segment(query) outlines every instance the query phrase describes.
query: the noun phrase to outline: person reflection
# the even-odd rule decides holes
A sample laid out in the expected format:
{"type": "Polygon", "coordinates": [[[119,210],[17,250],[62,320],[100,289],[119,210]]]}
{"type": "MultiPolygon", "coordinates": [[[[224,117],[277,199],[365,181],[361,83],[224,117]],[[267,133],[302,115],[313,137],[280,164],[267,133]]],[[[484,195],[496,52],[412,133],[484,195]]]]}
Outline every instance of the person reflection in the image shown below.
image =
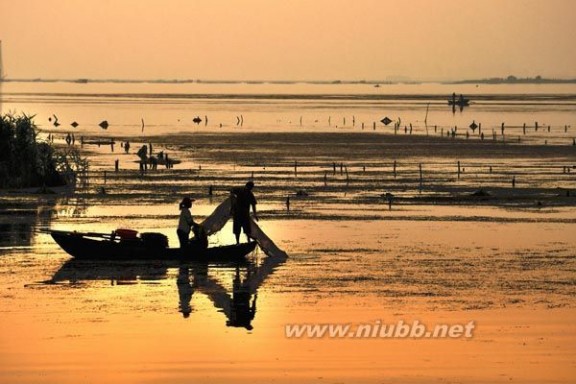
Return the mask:
{"type": "Polygon", "coordinates": [[[234,327],[243,327],[249,330],[253,329],[251,323],[255,316],[256,312],[256,306],[257,294],[255,291],[254,296],[251,304],[250,301],[252,296],[249,283],[251,271],[249,267],[245,280],[241,278],[239,267],[237,265],[233,285],[232,304],[230,308],[230,313],[227,314],[228,319],[226,325],[234,327]]]}
{"type": "Polygon", "coordinates": [[[272,274],[277,267],[286,261],[286,257],[267,257],[258,265],[252,262],[248,262],[246,266],[246,273],[244,278],[242,277],[240,264],[236,266],[233,282],[233,287],[232,296],[228,293],[226,288],[216,279],[206,274],[201,284],[198,284],[197,289],[208,296],[213,303],[213,305],[226,315],[227,320],[226,325],[232,327],[242,327],[248,330],[253,330],[252,322],[254,319],[256,312],[257,290],[271,273],[272,274]]]}
{"type": "Polygon", "coordinates": [[[194,290],[192,285],[190,281],[190,275],[188,267],[180,266],[177,278],[177,284],[179,296],[179,312],[181,312],[184,318],[188,318],[192,312],[191,301],[194,290]]]}

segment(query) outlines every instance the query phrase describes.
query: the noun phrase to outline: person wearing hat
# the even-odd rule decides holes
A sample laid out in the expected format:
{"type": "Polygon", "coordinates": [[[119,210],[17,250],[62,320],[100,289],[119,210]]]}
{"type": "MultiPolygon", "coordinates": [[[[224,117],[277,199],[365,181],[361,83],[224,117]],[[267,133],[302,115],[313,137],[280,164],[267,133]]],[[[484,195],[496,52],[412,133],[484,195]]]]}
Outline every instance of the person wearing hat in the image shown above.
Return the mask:
{"type": "Polygon", "coordinates": [[[191,229],[199,226],[194,221],[190,210],[192,206],[192,202],[196,200],[184,196],[179,206],[180,210],[179,225],[178,223],[177,233],[180,243],[180,248],[182,249],[186,247],[189,243],[189,236],[191,229]]]}
{"type": "Polygon", "coordinates": [[[250,209],[251,206],[254,214],[254,219],[258,221],[256,210],[256,200],[252,190],[254,187],[253,181],[248,181],[244,187],[239,187],[232,189],[232,205],[233,227],[233,233],[235,234],[236,242],[238,245],[241,231],[245,233],[249,241],[250,239],[250,219],[249,215],[250,209]]]}

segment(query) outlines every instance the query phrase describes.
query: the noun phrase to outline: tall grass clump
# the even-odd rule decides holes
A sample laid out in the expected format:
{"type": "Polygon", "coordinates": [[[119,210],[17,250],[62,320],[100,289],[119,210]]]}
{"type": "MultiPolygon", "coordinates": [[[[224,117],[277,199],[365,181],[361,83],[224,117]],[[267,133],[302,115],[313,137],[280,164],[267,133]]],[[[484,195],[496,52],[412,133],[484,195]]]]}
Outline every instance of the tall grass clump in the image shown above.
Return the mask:
{"type": "Polygon", "coordinates": [[[82,159],[75,150],[56,151],[49,143],[37,141],[37,134],[36,127],[33,121],[33,116],[4,114],[0,118],[0,188],[50,187],[63,185],[75,181],[75,175],[78,170],[85,170],[88,166],[86,160],[82,159]]]}

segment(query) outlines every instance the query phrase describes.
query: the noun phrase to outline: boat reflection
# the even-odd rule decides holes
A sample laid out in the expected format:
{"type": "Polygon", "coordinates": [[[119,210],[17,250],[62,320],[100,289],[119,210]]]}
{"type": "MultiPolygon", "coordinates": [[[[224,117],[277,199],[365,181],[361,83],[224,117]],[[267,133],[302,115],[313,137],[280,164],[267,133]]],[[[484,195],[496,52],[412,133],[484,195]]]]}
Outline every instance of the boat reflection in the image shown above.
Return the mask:
{"type": "Polygon", "coordinates": [[[185,318],[189,318],[194,311],[191,302],[194,295],[203,294],[213,303],[214,307],[226,316],[226,326],[233,327],[240,327],[249,330],[253,329],[252,322],[255,316],[258,290],[264,282],[287,259],[276,257],[265,257],[232,262],[220,263],[189,261],[179,261],[169,262],[160,260],[148,261],[102,261],[80,260],[73,259],[67,262],[54,274],[49,283],[53,284],[67,282],[75,284],[85,281],[109,281],[111,285],[122,285],[135,284],[142,281],[165,280],[171,278],[170,271],[177,268],[176,284],[179,302],[178,311],[185,318]]]}
{"type": "Polygon", "coordinates": [[[162,261],[107,261],[83,260],[71,259],[62,265],[59,269],[48,282],[54,284],[63,282],[78,283],[85,281],[104,280],[109,280],[111,285],[121,285],[135,283],[139,281],[154,280],[161,280],[166,278],[168,269],[170,265],[162,261]]]}

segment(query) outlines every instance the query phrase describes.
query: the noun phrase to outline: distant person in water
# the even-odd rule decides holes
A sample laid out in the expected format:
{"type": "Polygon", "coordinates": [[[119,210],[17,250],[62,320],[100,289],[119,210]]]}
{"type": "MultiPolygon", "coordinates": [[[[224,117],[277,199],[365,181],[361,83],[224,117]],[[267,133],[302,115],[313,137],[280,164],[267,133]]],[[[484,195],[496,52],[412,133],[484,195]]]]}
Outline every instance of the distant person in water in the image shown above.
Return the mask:
{"type": "Polygon", "coordinates": [[[194,221],[190,210],[192,206],[192,202],[196,200],[184,196],[179,206],[180,210],[179,225],[178,223],[177,233],[179,240],[181,250],[189,244],[189,235],[192,228],[196,228],[199,226],[194,221]]]}
{"type": "Polygon", "coordinates": [[[248,181],[244,187],[239,187],[232,189],[231,193],[232,201],[233,231],[235,235],[236,243],[239,244],[241,231],[243,231],[249,241],[251,237],[250,224],[250,207],[252,207],[254,218],[258,222],[256,207],[256,199],[252,191],[254,187],[254,183],[252,181],[248,181]]]}

